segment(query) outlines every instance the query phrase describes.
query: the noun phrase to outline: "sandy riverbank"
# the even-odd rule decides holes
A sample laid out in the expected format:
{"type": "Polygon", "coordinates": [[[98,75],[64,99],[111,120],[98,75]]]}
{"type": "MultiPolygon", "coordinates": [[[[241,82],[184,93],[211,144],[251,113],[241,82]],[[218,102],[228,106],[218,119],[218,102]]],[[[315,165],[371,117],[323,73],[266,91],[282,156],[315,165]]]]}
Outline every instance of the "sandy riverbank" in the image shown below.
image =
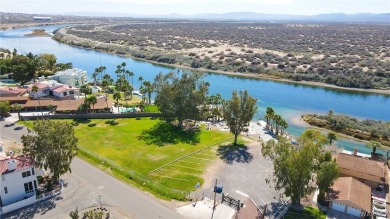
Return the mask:
{"type": "MultiPolygon", "coordinates": [[[[304,81],[295,81],[287,79],[270,76],[263,74],[255,74],[234,72],[222,71],[216,70],[212,71],[208,69],[200,68],[190,68],[192,67],[176,64],[170,64],[153,61],[135,57],[129,54],[121,55],[118,56],[128,57],[136,60],[148,62],[150,63],[168,67],[177,68],[187,69],[210,73],[221,74],[241,77],[248,78],[252,78],[264,80],[268,80],[285,83],[292,84],[299,84],[309,86],[318,87],[322,87],[332,89],[350,91],[356,92],[371,93],[386,95],[390,95],[390,89],[385,90],[379,89],[369,89],[355,88],[341,87],[333,85],[320,82],[304,81]]],[[[77,40],[80,44],[82,41],[91,43],[96,45],[103,44],[102,42],[90,40],[91,39],[81,38],[73,35],[67,34],[66,28],[60,29],[60,34],[71,37],[73,42],[76,41],[73,46],[77,44],[77,40]]],[[[88,48],[77,46],[85,49],[89,49],[110,54],[118,55],[115,50],[108,52],[104,50],[100,49],[88,48]]],[[[119,46],[117,45],[111,44],[115,47],[119,46]]],[[[63,42],[61,43],[68,44],[67,42],[63,42]]]]}

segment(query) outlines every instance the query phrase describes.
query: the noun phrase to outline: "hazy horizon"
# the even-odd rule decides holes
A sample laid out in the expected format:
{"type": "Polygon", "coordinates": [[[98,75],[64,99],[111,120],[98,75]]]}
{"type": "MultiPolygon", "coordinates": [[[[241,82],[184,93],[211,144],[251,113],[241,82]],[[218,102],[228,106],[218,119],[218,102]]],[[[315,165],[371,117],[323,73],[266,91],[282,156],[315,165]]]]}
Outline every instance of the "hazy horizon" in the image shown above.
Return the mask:
{"type": "Polygon", "coordinates": [[[386,0],[331,0],[327,1],[311,0],[239,0],[216,0],[212,1],[204,0],[145,0],[141,3],[134,0],[0,0],[1,12],[40,14],[60,14],[83,13],[113,13],[145,15],[160,15],[181,14],[190,15],[210,13],[249,12],[272,14],[307,15],[312,15],[332,13],[343,13],[347,14],[364,13],[390,13],[390,1],[386,0]]]}

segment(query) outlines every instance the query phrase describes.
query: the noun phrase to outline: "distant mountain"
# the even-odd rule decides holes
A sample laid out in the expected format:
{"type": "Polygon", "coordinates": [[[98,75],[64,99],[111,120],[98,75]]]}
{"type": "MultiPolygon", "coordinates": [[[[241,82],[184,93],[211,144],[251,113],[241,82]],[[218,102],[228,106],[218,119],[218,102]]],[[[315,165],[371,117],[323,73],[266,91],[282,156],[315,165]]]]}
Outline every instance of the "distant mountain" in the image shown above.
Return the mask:
{"type": "Polygon", "coordinates": [[[68,13],[67,15],[87,16],[110,17],[123,17],[146,18],[155,18],[178,19],[189,19],[212,20],[246,21],[274,21],[278,22],[287,21],[319,22],[351,22],[358,23],[362,22],[377,23],[390,23],[390,13],[378,14],[364,13],[352,14],[336,13],[313,15],[310,16],[304,15],[271,14],[250,12],[232,12],[219,14],[215,13],[211,13],[190,15],[177,14],[161,15],[149,15],[131,14],[121,13],[99,12],[80,12],[76,13],[68,13]]]}

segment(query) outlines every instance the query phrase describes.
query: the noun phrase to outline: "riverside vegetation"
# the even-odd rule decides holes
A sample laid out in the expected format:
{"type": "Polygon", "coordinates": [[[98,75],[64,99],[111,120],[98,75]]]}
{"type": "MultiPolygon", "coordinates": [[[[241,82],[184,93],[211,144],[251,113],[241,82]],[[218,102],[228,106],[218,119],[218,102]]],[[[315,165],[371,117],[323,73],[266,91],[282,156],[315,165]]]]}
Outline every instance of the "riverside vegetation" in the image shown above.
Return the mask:
{"type": "Polygon", "coordinates": [[[344,87],[370,89],[390,89],[390,45],[386,39],[390,32],[386,25],[344,24],[293,24],[237,23],[221,22],[217,23],[201,22],[186,23],[182,22],[161,22],[153,23],[94,25],[82,25],[55,32],[54,39],[69,44],[122,55],[127,55],[145,60],[217,72],[236,72],[271,78],[280,78],[295,81],[302,81],[319,82],[344,87]]]}
{"type": "Polygon", "coordinates": [[[332,130],[338,132],[363,140],[372,141],[376,141],[380,143],[385,146],[390,146],[390,122],[386,122],[369,119],[360,120],[346,115],[339,114],[335,114],[330,110],[329,113],[325,115],[313,114],[306,114],[302,116],[305,121],[311,125],[332,130]]]}

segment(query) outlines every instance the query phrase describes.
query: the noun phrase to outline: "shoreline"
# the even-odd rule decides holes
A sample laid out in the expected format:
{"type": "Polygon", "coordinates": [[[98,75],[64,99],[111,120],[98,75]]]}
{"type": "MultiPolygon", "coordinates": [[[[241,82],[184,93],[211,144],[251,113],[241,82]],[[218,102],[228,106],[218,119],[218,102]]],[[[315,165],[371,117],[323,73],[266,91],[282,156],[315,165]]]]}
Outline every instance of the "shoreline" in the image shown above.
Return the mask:
{"type": "MultiPolygon", "coordinates": [[[[312,129],[316,130],[329,132],[332,131],[337,135],[335,136],[342,138],[340,139],[344,139],[348,140],[351,139],[356,142],[364,144],[368,147],[369,147],[368,145],[369,141],[364,140],[353,137],[343,133],[333,131],[333,130],[328,129],[315,126],[309,124],[302,119],[301,120],[301,115],[297,116],[293,116],[295,117],[291,118],[291,123],[298,126],[302,127],[306,129],[312,129]]],[[[386,150],[390,149],[388,147],[382,145],[382,146],[378,148],[385,150],[386,150]]]]}
{"type": "MultiPolygon", "coordinates": [[[[123,55],[117,54],[115,50],[110,52],[100,49],[96,49],[89,47],[88,48],[76,45],[71,45],[67,42],[57,40],[53,38],[57,42],[61,43],[78,48],[86,49],[104,53],[109,54],[130,58],[139,61],[147,62],[149,63],[166,67],[186,69],[187,70],[199,71],[204,73],[217,74],[228,75],[237,77],[248,78],[263,80],[278,82],[282,83],[299,85],[315,87],[319,87],[336,90],[343,91],[356,92],[370,94],[377,94],[381,95],[390,96],[390,89],[370,89],[356,88],[342,87],[321,82],[303,81],[294,81],[289,79],[274,77],[267,76],[263,74],[252,74],[248,73],[232,72],[216,70],[211,70],[203,68],[190,68],[192,67],[177,64],[173,64],[163,63],[145,59],[135,57],[127,53],[123,55]]],[[[66,28],[61,28],[59,32],[62,35],[66,36],[71,37],[79,42],[83,40],[100,44],[102,42],[90,40],[86,38],[82,38],[66,33],[67,32],[66,28]]]]}

